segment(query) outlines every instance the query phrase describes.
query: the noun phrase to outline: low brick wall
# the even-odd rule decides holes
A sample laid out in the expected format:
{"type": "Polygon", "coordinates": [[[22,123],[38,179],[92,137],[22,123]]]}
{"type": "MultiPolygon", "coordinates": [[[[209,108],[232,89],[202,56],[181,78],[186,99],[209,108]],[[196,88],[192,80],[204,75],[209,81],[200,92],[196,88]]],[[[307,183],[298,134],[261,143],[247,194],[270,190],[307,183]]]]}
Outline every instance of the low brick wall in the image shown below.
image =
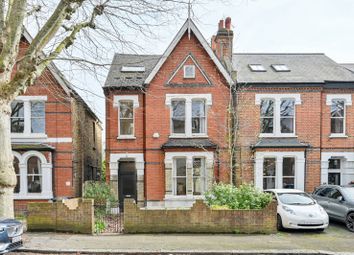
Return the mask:
{"type": "Polygon", "coordinates": [[[70,232],[88,234],[92,234],[94,230],[94,214],[93,199],[69,199],[58,202],[33,202],[28,204],[28,212],[27,223],[28,231],[55,231],[70,232]]]}
{"type": "Polygon", "coordinates": [[[213,233],[261,233],[268,234],[277,232],[276,225],[277,206],[275,202],[270,203],[267,207],[261,210],[215,210],[211,209],[201,200],[197,200],[191,209],[150,209],[138,208],[133,199],[126,199],[124,203],[124,232],[127,233],[213,233]]]}

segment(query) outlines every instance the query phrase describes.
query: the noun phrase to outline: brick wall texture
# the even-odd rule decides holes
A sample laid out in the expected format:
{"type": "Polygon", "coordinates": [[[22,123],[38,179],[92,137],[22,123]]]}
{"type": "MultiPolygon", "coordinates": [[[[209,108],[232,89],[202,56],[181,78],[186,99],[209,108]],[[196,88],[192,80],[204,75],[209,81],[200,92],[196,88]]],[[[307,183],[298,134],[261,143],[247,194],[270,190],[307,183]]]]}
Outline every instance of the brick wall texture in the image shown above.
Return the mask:
{"type": "Polygon", "coordinates": [[[92,234],[94,230],[94,216],[93,199],[71,199],[58,202],[32,202],[28,204],[28,214],[27,221],[28,231],[55,231],[70,232],[86,234],[92,234]]]}
{"type": "Polygon", "coordinates": [[[277,207],[276,202],[272,202],[265,208],[261,210],[212,210],[201,200],[197,200],[191,209],[144,209],[138,208],[133,199],[126,199],[124,206],[124,232],[127,233],[200,233],[260,233],[268,234],[276,232],[276,213],[277,207]]]}

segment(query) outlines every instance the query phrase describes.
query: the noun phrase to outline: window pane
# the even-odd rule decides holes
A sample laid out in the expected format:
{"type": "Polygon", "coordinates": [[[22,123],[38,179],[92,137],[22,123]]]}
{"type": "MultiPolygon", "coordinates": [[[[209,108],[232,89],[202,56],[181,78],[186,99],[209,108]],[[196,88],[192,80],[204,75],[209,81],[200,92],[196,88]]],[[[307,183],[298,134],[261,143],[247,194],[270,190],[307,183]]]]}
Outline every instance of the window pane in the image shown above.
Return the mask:
{"type": "Polygon", "coordinates": [[[334,100],[332,101],[331,110],[331,117],[344,117],[344,101],[342,100],[334,100]]]}
{"type": "Polygon", "coordinates": [[[133,119],[120,119],[120,135],[133,135],[134,122],[133,119]]]}
{"type": "Polygon", "coordinates": [[[294,100],[291,99],[281,100],[280,110],[281,116],[294,116],[294,107],[295,103],[294,100]]]}
{"type": "Polygon", "coordinates": [[[194,158],[193,161],[193,176],[201,176],[202,170],[202,160],[204,159],[200,158],[194,158]]]}
{"type": "Polygon", "coordinates": [[[331,121],[331,133],[343,133],[344,131],[344,119],[342,118],[332,118],[331,121]]]}
{"type": "Polygon", "coordinates": [[[11,133],[23,133],[24,131],[24,119],[22,118],[11,118],[11,133]]]}
{"type": "Polygon", "coordinates": [[[204,101],[198,100],[193,100],[192,103],[192,117],[204,117],[205,115],[205,106],[204,101]]]}
{"type": "Polygon", "coordinates": [[[176,176],[186,176],[186,159],[184,158],[180,158],[176,159],[176,176]]]}
{"type": "Polygon", "coordinates": [[[203,133],[207,132],[205,130],[205,117],[195,117],[197,118],[192,118],[192,133],[203,133]]]}
{"type": "Polygon", "coordinates": [[[261,133],[273,133],[273,118],[262,118],[261,121],[261,133]]]}
{"type": "Polygon", "coordinates": [[[293,133],[294,131],[294,119],[292,118],[281,118],[281,133],[293,133]]]}
{"type": "Polygon", "coordinates": [[[276,161],[275,158],[265,158],[263,164],[263,176],[275,176],[275,168],[276,170],[275,165],[276,161]]]}
{"type": "Polygon", "coordinates": [[[12,111],[11,116],[11,132],[14,133],[23,133],[24,131],[24,103],[22,102],[17,102],[15,101],[11,103],[11,107],[12,111]]]}
{"type": "Polygon", "coordinates": [[[20,187],[20,176],[19,165],[19,161],[15,156],[14,160],[13,165],[17,179],[17,183],[14,189],[14,193],[19,193],[20,187]]]}
{"type": "Polygon", "coordinates": [[[28,192],[31,193],[40,193],[41,191],[42,182],[41,162],[39,158],[35,156],[34,156],[30,158],[29,159],[27,163],[27,178],[28,192]]]}
{"type": "Polygon", "coordinates": [[[205,192],[203,192],[203,187],[202,178],[198,177],[194,177],[196,178],[193,178],[193,195],[201,195],[205,192]]]}
{"type": "Polygon", "coordinates": [[[31,117],[44,117],[45,115],[45,103],[43,102],[31,102],[31,117]]]}
{"type": "Polygon", "coordinates": [[[185,133],[185,101],[179,100],[175,100],[173,101],[172,102],[172,132],[175,133],[185,133]]]}
{"type": "Polygon", "coordinates": [[[205,168],[204,159],[202,158],[194,158],[193,161],[193,195],[202,195],[204,192],[204,182],[203,184],[204,178],[203,179],[205,168]]]}
{"type": "Polygon", "coordinates": [[[263,189],[274,189],[275,187],[275,179],[274,177],[272,178],[264,178],[263,181],[263,189]]]}
{"type": "Polygon", "coordinates": [[[133,118],[133,102],[131,101],[121,101],[120,104],[120,118],[133,118]]]}
{"type": "Polygon", "coordinates": [[[339,159],[329,159],[329,163],[328,168],[331,169],[340,169],[341,167],[341,160],[339,159]]]}
{"type": "Polygon", "coordinates": [[[294,189],[295,187],[295,178],[293,177],[286,177],[288,178],[283,178],[283,188],[286,189],[294,189]]]}
{"type": "Polygon", "coordinates": [[[283,158],[283,176],[295,176],[295,158],[283,158]]]}
{"type": "Polygon", "coordinates": [[[12,110],[11,117],[19,117],[23,118],[24,116],[24,103],[22,102],[17,102],[15,101],[11,103],[11,108],[12,110]]]}
{"type": "Polygon", "coordinates": [[[261,102],[260,111],[261,109],[261,116],[264,117],[270,117],[274,116],[274,101],[270,99],[263,99],[261,102]]]}
{"type": "Polygon", "coordinates": [[[186,195],[186,178],[184,177],[182,178],[177,178],[177,184],[176,189],[177,195],[186,195]]]}
{"type": "Polygon", "coordinates": [[[32,118],[31,121],[31,132],[34,133],[45,133],[45,119],[43,118],[32,118]]]}

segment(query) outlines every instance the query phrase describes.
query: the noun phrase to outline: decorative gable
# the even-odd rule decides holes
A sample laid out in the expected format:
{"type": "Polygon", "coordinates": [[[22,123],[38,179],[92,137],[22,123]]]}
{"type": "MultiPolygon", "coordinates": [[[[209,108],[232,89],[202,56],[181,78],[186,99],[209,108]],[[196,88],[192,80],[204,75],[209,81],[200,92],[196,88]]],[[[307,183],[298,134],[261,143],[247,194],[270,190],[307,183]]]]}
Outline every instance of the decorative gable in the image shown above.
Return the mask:
{"type": "Polygon", "coordinates": [[[186,57],[180,64],[172,74],[168,81],[167,81],[166,85],[171,86],[210,86],[212,85],[210,80],[207,75],[198,63],[194,56],[190,53],[186,57]]]}

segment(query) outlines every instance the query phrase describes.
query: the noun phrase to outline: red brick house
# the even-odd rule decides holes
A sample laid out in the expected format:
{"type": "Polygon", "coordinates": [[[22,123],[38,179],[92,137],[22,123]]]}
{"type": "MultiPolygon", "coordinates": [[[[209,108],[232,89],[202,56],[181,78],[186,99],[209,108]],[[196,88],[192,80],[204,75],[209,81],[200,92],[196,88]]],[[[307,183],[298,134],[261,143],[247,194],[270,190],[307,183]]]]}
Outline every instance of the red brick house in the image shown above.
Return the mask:
{"type": "MultiPolygon", "coordinates": [[[[14,157],[14,166],[17,177],[17,185],[14,191],[15,207],[17,211],[23,209],[28,201],[46,200],[55,198],[80,196],[82,191],[82,185],[85,180],[95,179],[101,167],[101,134],[102,130],[100,120],[67,81],[54,64],[50,64],[41,76],[36,80],[35,84],[27,89],[26,93],[18,97],[12,102],[11,131],[12,146],[14,157]]],[[[21,51],[26,48],[31,40],[30,35],[25,31],[21,46],[21,51]]]]}
{"type": "Polygon", "coordinates": [[[231,29],[231,18],[220,21],[218,30],[209,46],[191,19],[186,21],[163,55],[135,55],[115,54],[104,88],[106,99],[106,161],[110,174],[109,179],[120,200],[127,196],[133,196],[140,205],[170,207],[191,205],[195,198],[200,197],[213,181],[240,183],[254,183],[259,189],[274,188],[295,188],[310,191],[320,183],[335,183],[346,184],[354,180],[354,109],[351,105],[354,88],[354,73],[322,54],[233,54],[233,33],[231,29]]]}

